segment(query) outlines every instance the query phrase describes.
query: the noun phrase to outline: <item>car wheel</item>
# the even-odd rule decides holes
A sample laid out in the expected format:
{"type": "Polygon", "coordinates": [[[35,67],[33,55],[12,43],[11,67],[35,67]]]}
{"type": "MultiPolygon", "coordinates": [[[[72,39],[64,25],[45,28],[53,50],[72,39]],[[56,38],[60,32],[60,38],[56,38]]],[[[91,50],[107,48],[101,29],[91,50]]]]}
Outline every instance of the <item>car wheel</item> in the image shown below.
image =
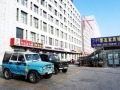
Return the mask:
{"type": "Polygon", "coordinates": [[[47,74],[43,76],[45,79],[50,79],[52,76],[52,74],[47,74]]]}
{"type": "Polygon", "coordinates": [[[67,72],[67,69],[63,69],[62,72],[65,73],[67,72]]]}
{"type": "Polygon", "coordinates": [[[8,80],[11,79],[12,75],[9,69],[5,69],[4,72],[4,78],[8,80]]]}
{"type": "Polygon", "coordinates": [[[54,73],[55,75],[58,74],[59,71],[58,70],[55,66],[54,69],[54,73]]]}
{"type": "Polygon", "coordinates": [[[28,75],[29,82],[32,83],[38,83],[40,79],[40,77],[36,71],[31,71],[28,75]]]}

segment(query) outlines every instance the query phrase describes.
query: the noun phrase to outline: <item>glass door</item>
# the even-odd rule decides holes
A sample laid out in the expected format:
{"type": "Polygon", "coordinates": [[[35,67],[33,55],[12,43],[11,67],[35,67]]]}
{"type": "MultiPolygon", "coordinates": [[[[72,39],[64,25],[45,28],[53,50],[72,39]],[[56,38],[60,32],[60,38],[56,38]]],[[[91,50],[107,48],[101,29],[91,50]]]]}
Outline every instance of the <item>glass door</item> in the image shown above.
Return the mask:
{"type": "Polygon", "coordinates": [[[113,56],[114,58],[113,57],[114,66],[117,67],[115,66],[120,66],[120,50],[114,50],[113,56]]]}
{"type": "Polygon", "coordinates": [[[106,55],[107,63],[108,67],[112,67],[114,62],[113,61],[113,50],[108,50],[106,51],[106,55]]]}

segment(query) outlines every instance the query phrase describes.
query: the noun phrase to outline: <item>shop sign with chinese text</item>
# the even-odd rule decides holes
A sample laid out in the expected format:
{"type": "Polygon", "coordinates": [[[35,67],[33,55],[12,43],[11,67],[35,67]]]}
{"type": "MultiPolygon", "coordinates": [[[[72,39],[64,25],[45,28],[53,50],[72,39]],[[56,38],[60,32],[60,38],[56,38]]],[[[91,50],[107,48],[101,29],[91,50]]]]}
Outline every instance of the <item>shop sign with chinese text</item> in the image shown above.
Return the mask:
{"type": "Polygon", "coordinates": [[[91,47],[103,47],[116,46],[120,46],[120,36],[114,36],[112,37],[105,37],[95,38],[91,38],[91,47]]]}

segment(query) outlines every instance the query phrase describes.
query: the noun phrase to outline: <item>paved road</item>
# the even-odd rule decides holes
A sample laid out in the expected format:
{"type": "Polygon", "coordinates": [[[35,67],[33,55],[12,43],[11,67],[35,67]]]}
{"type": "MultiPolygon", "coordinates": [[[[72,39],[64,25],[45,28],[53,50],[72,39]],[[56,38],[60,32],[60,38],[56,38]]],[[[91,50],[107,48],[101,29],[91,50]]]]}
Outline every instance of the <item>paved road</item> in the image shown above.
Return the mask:
{"type": "Polygon", "coordinates": [[[52,75],[54,76],[50,79],[42,79],[38,82],[40,83],[34,84],[29,83],[22,77],[15,76],[10,80],[5,80],[3,77],[2,73],[0,71],[0,90],[120,90],[120,68],[104,68],[86,67],[79,67],[74,65],[70,65],[67,73],[63,73],[61,72],[57,75],[52,75]]]}

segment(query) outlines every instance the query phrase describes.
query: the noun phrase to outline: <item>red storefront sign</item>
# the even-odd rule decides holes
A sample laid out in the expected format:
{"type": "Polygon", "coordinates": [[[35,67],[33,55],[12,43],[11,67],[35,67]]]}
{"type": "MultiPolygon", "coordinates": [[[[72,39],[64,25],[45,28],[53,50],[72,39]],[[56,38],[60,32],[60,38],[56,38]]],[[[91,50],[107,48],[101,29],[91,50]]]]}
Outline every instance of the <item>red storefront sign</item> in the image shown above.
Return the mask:
{"type": "Polygon", "coordinates": [[[11,38],[10,41],[10,46],[22,46],[29,47],[33,47],[33,42],[31,41],[21,39],[17,38],[11,38]]]}

